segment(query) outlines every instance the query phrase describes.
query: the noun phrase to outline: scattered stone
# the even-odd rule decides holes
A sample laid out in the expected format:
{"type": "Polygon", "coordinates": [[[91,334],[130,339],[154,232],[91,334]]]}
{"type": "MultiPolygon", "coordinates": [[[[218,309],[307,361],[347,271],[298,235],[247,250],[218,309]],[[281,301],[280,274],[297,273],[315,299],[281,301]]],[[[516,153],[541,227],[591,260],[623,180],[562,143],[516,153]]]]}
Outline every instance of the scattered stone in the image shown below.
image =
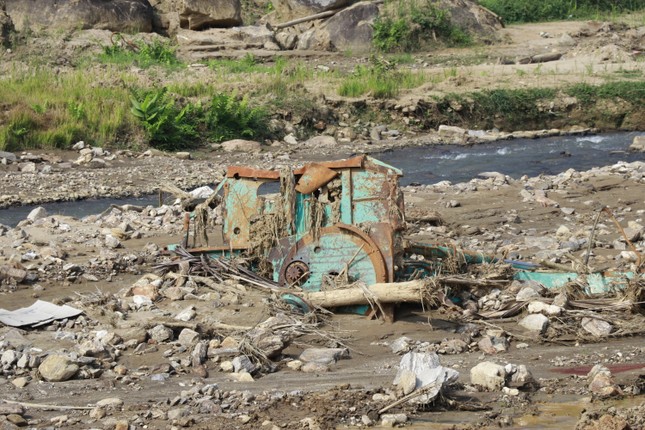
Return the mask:
{"type": "Polygon", "coordinates": [[[407,415],[402,413],[396,414],[385,414],[381,415],[381,426],[386,427],[394,427],[395,425],[407,423],[408,419],[407,415]]]}
{"type": "Polygon", "coordinates": [[[599,398],[605,398],[622,395],[622,391],[619,386],[615,384],[612,374],[607,368],[600,364],[597,364],[592,368],[587,376],[587,380],[589,381],[589,390],[591,394],[599,398]]]}
{"type": "Polygon", "coordinates": [[[108,409],[119,409],[123,406],[124,402],[122,399],[114,397],[115,398],[106,398],[99,401],[96,404],[97,407],[108,409]]]}
{"type": "Polygon", "coordinates": [[[633,141],[629,147],[629,150],[635,152],[645,152],[645,135],[640,135],[642,136],[635,136],[633,140],[633,141]]]}
{"type": "Polygon", "coordinates": [[[72,378],[79,370],[79,366],[70,360],[67,356],[59,355],[49,355],[41,364],[38,368],[40,375],[46,380],[50,382],[58,382],[65,381],[72,378]]]}
{"type": "Polygon", "coordinates": [[[256,365],[246,356],[238,356],[233,359],[232,362],[235,373],[245,372],[249,373],[253,373],[256,369],[256,365]]]}
{"type": "Polygon", "coordinates": [[[247,140],[239,139],[233,139],[235,140],[225,141],[218,145],[226,152],[245,152],[250,153],[259,152],[261,149],[261,145],[259,142],[247,140]]]}
{"type": "Polygon", "coordinates": [[[27,220],[34,222],[40,219],[42,219],[48,216],[48,214],[46,210],[41,206],[39,206],[31,211],[27,216],[27,220]]]}
{"type": "Polygon", "coordinates": [[[596,318],[584,317],[581,321],[581,325],[583,329],[594,336],[599,337],[607,337],[613,330],[613,325],[603,320],[596,318]]]}
{"type": "Polygon", "coordinates": [[[173,330],[163,325],[159,324],[148,331],[148,336],[153,340],[158,343],[174,340],[174,335],[173,330]]]}
{"type": "Polygon", "coordinates": [[[471,377],[471,383],[484,389],[490,391],[499,391],[505,385],[506,375],[505,367],[498,364],[490,362],[481,362],[471,369],[470,373],[471,377]]]}
{"type": "Polygon", "coordinates": [[[304,362],[310,362],[330,365],[343,358],[349,358],[349,350],[346,348],[308,348],[301,353],[299,359],[304,362]]]}
{"type": "Polygon", "coordinates": [[[542,334],[545,332],[549,324],[549,318],[541,314],[530,314],[521,320],[519,323],[520,326],[530,331],[533,331],[542,334]]]}
{"type": "Polygon", "coordinates": [[[539,301],[535,301],[528,304],[528,313],[535,314],[540,313],[546,315],[552,316],[556,316],[561,314],[563,310],[561,307],[547,304],[539,301]]]}
{"type": "Polygon", "coordinates": [[[419,389],[434,384],[433,389],[428,389],[426,393],[415,398],[414,402],[422,404],[428,403],[436,397],[444,387],[456,382],[460,374],[453,369],[444,367],[441,365],[439,357],[436,353],[423,353],[407,352],[401,359],[399,365],[399,369],[395,378],[393,384],[399,386],[407,384],[401,382],[401,378],[408,378],[410,377],[408,372],[412,372],[416,378],[416,384],[415,389],[419,389]]]}
{"type": "Polygon", "coordinates": [[[191,320],[195,318],[196,314],[195,307],[191,305],[184,309],[174,317],[177,320],[186,322],[191,320]]]}
{"type": "Polygon", "coordinates": [[[20,388],[24,388],[29,383],[29,379],[26,377],[18,377],[14,379],[11,382],[15,387],[20,388]]]}
{"type": "Polygon", "coordinates": [[[393,353],[398,355],[403,354],[410,351],[413,340],[407,337],[403,336],[393,341],[389,346],[393,353]]]}

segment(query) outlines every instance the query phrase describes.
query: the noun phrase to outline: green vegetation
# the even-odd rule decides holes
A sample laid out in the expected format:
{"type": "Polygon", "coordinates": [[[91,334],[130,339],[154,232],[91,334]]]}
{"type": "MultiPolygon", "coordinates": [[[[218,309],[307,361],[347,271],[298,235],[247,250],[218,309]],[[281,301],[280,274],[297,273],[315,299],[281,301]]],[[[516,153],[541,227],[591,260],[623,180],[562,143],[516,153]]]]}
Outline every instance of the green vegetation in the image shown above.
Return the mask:
{"type": "Polygon", "coordinates": [[[205,123],[211,139],[215,142],[220,142],[236,138],[259,139],[268,135],[268,115],[264,108],[251,106],[247,97],[245,97],[240,100],[234,95],[230,96],[222,93],[217,93],[211,100],[210,106],[205,115],[205,123]]]}
{"type": "Polygon", "coordinates": [[[408,52],[418,50],[430,45],[440,42],[450,46],[466,46],[472,43],[472,37],[462,29],[452,24],[449,12],[439,7],[431,0],[387,0],[382,13],[374,23],[373,44],[378,50],[385,52],[393,52],[398,51],[408,52]]]}
{"type": "Polygon", "coordinates": [[[479,0],[479,3],[501,16],[506,23],[533,22],[555,20],[596,18],[603,15],[621,13],[628,11],[645,10],[645,3],[641,0],[543,0],[539,1],[531,0],[479,0]]]}
{"type": "Polygon", "coordinates": [[[409,70],[397,70],[396,63],[388,61],[382,57],[372,56],[370,67],[360,65],[355,68],[353,73],[342,82],[338,91],[339,95],[349,97],[357,97],[368,94],[375,98],[383,99],[396,97],[402,89],[408,89],[417,87],[421,85],[425,82],[426,78],[423,73],[415,73],[409,70]]]}
{"type": "Polygon", "coordinates": [[[59,76],[51,71],[40,69],[28,74],[15,73],[16,78],[3,80],[0,90],[0,98],[7,112],[5,116],[0,117],[0,150],[17,150],[23,148],[62,148],[81,139],[92,142],[97,145],[114,144],[129,136],[133,141],[137,133],[133,118],[129,116],[127,107],[128,91],[122,88],[108,88],[94,85],[94,78],[83,73],[77,73],[59,76]]]}
{"type": "Polygon", "coordinates": [[[596,104],[599,100],[608,99],[621,99],[635,105],[645,105],[645,81],[627,81],[611,82],[596,86],[584,83],[576,84],[566,89],[566,93],[577,98],[579,102],[585,105],[591,105],[596,104]]]}
{"type": "Polygon", "coordinates": [[[175,47],[168,43],[160,41],[156,39],[149,43],[128,41],[122,34],[118,33],[114,36],[112,45],[103,46],[103,52],[98,56],[101,62],[128,66],[134,64],[142,68],[147,68],[155,65],[159,65],[169,67],[181,67],[182,65],[176,56],[175,51],[175,47]]]}

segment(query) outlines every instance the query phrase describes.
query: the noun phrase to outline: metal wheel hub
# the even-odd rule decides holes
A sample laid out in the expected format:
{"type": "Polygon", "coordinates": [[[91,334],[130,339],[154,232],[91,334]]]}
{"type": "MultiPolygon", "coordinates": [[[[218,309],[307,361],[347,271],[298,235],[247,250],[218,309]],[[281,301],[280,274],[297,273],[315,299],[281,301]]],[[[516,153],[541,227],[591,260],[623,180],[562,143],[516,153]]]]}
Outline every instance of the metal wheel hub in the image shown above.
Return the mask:
{"type": "Polygon", "coordinates": [[[307,264],[302,261],[294,261],[289,263],[285,270],[285,279],[289,286],[300,286],[306,282],[309,277],[310,272],[307,264]]]}

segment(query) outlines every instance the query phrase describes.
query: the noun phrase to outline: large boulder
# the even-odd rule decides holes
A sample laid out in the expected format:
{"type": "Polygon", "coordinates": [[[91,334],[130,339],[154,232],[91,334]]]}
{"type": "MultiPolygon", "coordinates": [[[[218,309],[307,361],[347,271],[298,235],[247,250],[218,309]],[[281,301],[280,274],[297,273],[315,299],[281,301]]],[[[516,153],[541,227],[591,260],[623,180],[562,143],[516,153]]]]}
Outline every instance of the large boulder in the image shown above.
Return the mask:
{"type": "Polygon", "coordinates": [[[151,0],[150,2],[155,11],[155,26],[156,30],[175,34],[178,29],[201,30],[211,28],[227,28],[240,25],[242,24],[240,0],[151,0]]]}
{"type": "Polygon", "coordinates": [[[496,31],[502,28],[503,24],[497,16],[489,10],[477,4],[477,2],[466,0],[440,0],[439,2],[443,8],[449,11],[451,15],[451,20],[453,24],[467,31],[477,39],[494,39],[496,31]]]}
{"type": "Polygon", "coordinates": [[[324,22],[314,26],[299,36],[297,48],[301,50],[331,50],[344,51],[348,50],[358,52],[370,50],[373,30],[372,25],[379,13],[378,6],[370,2],[359,2],[339,12],[324,22]]]}
{"type": "Polygon", "coordinates": [[[10,18],[6,13],[6,9],[5,0],[0,0],[0,46],[8,46],[10,34],[13,29],[13,24],[10,18]]]}
{"type": "Polygon", "coordinates": [[[352,3],[352,0],[273,0],[272,4],[275,10],[276,16],[279,20],[284,21],[299,17],[302,17],[315,14],[321,12],[341,8],[352,3]]]}
{"type": "Polygon", "coordinates": [[[29,30],[62,29],[68,30],[87,29],[91,28],[111,30],[117,32],[148,32],[152,31],[152,24],[153,10],[147,0],[59,0],[55,1],[29,0],[6,0],[6,11],[18,31],[29,30]]]}

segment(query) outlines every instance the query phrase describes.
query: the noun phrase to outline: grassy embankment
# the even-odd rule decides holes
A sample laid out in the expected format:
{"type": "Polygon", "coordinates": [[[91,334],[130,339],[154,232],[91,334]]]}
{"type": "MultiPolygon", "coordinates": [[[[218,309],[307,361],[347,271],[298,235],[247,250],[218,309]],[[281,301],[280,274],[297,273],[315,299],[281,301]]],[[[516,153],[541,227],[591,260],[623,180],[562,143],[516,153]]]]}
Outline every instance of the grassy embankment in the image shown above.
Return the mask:
{"type": "MultiPolygon", "coordinates": [[[[241,60],[218,60],[207,63],[211,78],[206,81],[185,80],[186,65],[177,59],[172,46],[160,43],[140,44],[136,53],[124,48],[107,46],[96,59],[103,67],[91,67],[89,61],[78,61],[75,67],[56,72],[46,65],[33,66],[28,72],[18,66],[3,77],[0,90],[3,112],[0,116],[0,150],[14,151],[27,148],[67,148],[80,139],[93,145],[129,148],[151,146],[169,150],[188,148],[232,138],[264,139],[279,136],[282,130],[269,127],[271,118],[295,120],[301,134],[311,133],[316,119],[337,120],[319,100],[331,91],[342,97],[370,97],[377,100],[390,100],[422,86],[432,86],[448,80],[457,80],[475,73],[467,67],[455,66],[432,72],[414,70],[415,57],[407,52],[413,47],[396,40],[400,37],[415,41],[416,46],[435,43],[452,46],[473,42],[446,20],[445,14],[421,2],[412,2],[405,8],[390,8],[391,14],[384,14],[376,26],[375,45],[380,48],[368,64],[358,66],[349,72],[315,70],[295,60],[278,59],[263,65],[250,55],[241,60]],[[421,21],[422,12],[428,12],[432,19],[421,21]],[[132,65],[139,67],[143,72],[132,73],[132,65]],[[413,22],[414,26],[406,28],[403,22],[413,22]],[[161,87],[150,82],[164,82],[161,87]]],[[[586,70],[589,81],[576,84],[558,85],[555,74],[551,85],[545,80],[545,88],[497,89],[470,92],[430,94],[423,108],[416,112],[416,129],[423,130],[444,123],[486,128],[502,125],[511,129],[567,125],[566,112],[555,113],[547,107],[549,102],[566,96],[575,97],[579,120],[587,124],[611,128],[631,127],[624,123],[624,111],[641,109],[645,104],[645,82],[641,69],[610,71],[586,70]]],[[[369,107],[350,113],[388,122],[388,114],[369,107]]],[[[528,72],[517,69],[518,78],[528,72]]]]}

